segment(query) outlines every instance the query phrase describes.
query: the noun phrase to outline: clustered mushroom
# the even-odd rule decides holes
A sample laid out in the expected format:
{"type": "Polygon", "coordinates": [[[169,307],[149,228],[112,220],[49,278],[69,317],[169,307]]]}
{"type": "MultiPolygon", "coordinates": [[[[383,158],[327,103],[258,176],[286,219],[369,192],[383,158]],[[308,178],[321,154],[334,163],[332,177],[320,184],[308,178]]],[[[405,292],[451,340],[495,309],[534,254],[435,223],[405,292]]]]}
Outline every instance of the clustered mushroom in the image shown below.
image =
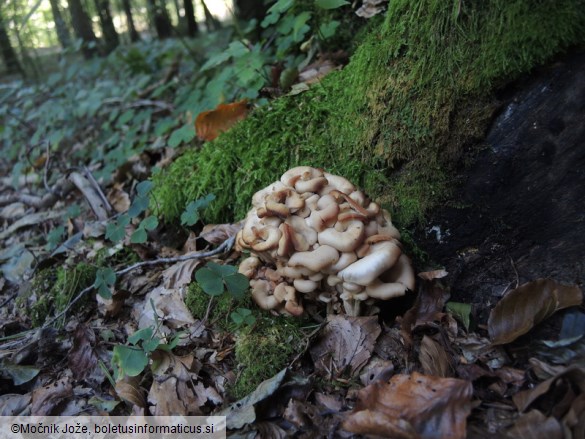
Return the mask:
{"type": "Polygon", "coordinates": [[[249,250],[251,254],[239,265],[239,271],[249,278],[253,299],[262,308],[298,316],[304,312],[303,303],[322,302],[327,304],[328,313],[344,312],[350,315],[360,315],[362,302],[371,305],[376,300],[385,300],[404,295],[406,291],[414,289],[414,273],[410,260],[402,251],[399,232],[392,224],[390,215],[345,178],[309,166],[300,166],[285,172],[280,180],[257,192],[252,199],[252,209],[248,212],[243,228],[237,235],[237,247],[241,250],[249,250]]]}

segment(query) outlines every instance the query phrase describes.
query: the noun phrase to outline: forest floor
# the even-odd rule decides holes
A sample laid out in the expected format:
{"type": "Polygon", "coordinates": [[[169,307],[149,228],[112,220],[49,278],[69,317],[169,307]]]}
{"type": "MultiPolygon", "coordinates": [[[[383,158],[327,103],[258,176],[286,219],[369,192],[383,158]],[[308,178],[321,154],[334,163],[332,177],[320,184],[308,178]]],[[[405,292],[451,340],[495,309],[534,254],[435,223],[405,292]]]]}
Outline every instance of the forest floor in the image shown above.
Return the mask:
{"type": "MultiPolygon", "coordinates": [[[[200,214],[214,197],[197,200],[182,216],[182,224],[164,223],[150,213],[152,186],[147,179],[155,167],[164,167],[178,152],[167,144],[188,145],[195,136],[192,120],[183,116],[184,102],[164,100],[173,75],[191,68],[172,54],[165,58],[157,83],[152,77],[134,84],[132,99],[123,93],[126,84],[100,80],[92,91],[72,92],[62,82],[86,71],[71,67],[44,89],[14,88],[28,108],[75,114],[83,128],[72,135],[65,127],[51,139],[68,145],[63,151],[51,151],[49,140],[33,151],[26,167],[17,157],[2,160],[0,253],[3,275],[0,286],[0,415],[226,415],[229,434],[250,437],[349,437],[452,438],[501,436],[542,438],[585,437],[585,318],[582,289],[584,248],[582,206],[584,182],[583,129],[583,56],[579,55],[538,72],[529,83],[511,88],[487,138],[493,147],[473,155],[473,163],[461,168],[461,184],[446,208],[435,211],[427,221],[408,230],[419,250],[416,290],[382,305],[375,316],[326,315],[323,309],[301,320],[257,309],[233,276],[242,255],[232,247],[242,217],[229,224],[201,224],[200,214]],[[108,163],[103,167],[75,167],[71,157],[94,155],[108,163]],[[151,147],[122,154],[110,145],[139,143],[146,137],[151,147]],[[202,276],[204,270],[221,284],[219,294],[210,292],[202,276]],[[68,107],[52,93],[77,95],[77,108],[68,107]],[[105,128],[122,127],[118,133],[100,137],[105,128]],[[91,143],[102,145],[89,152],[91,143]]],[[[13,114],[22,136],[30,138],[37,132],[22,115],[13,114]]],[[[125,60],[133,68],[146,70],[151,60],[127,52],[125,60]]]]}

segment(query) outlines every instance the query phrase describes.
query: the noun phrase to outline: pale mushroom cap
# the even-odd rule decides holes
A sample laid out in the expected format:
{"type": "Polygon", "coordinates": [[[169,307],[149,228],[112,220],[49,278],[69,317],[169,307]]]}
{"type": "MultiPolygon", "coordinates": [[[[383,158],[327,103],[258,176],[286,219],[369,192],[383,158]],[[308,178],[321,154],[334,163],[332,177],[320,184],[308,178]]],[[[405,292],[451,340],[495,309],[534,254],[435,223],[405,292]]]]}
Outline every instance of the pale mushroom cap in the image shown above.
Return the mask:
{"type": "Polygon", "coordinates": [[[281,177],[280,182],[285,185],[289,187],[294,187],[296,181],[302,178],[302,179],[306,181],[314,178],[323,177],[323,172],[316,168],[308,166],[299,166],[286,171],[281,177]]]}
{"type": "Polygon", "coordinates": [[[308,293],[312,292],[316,290],[318,285],[317,282],[307,279],[295,279],[293,283],[294,288],[298,291],[304,293],[308,293]]]}
{"type": "Polygon", "coordinates": [[[256,271],[260,264],[260,260],[255,256],[250,256],[241,262],[238,268],[238,272],[242,274],[251,279],[256,271]]]}
{"type": "Polygon", "coordinates": [[[243,227],[236,239],[238,249],[250,249],[253,255],[243,261],[239,269],[251,279],[252,296],[261,308],[297,315],[304,313],[301,300],[328,302],[328,312],[341,311],[341,298],[347,313],[358,315],[361,304],[370,305],[376,300],[395,297],[414,287],[414,272],[407,257],[401,254],[398,230],[392,224],[390,215],[347,179],[310,166],[299,166],[284,173],[280,180],[257,192],[252,199],[253,208],[249,211],[243,227]]]}
{"type": "Polygon", "coordinates": [[[339,272],[338,276],[342,278],[345,282],[350,282],[365,286],[369,285],[383,273],[395,264],[401,253],[400,248],[392,242],[385,242],[371,246],[370,253],[361,259],[355,262],[339,272]]]}
{"type": "Polygon", "coordinates": [[[294,267],[299,266],[303,266],[315,272],[319,272],[333,264],[339,259],[339,253],[332,247],[325,245],[323,245],[312,251],[295,253],[289,260],[289,265],[294,267]]]}
{"type": "Polygon", "coordinates": [[[324,175],[327,180],[329,185],[334,189],[347,194],[350,194],[356,190],[356,188],[350,181],[345,178],[341,176],[334,175],[324,171],[324,175]]]}
{"type": "Polygon", "coordinates": [[[278,307],[280,303],[271,293],[271,287],[269,282],[265,280],[251,280],[250,283],[251,289],[251,293],[253,300],[257,303],[259,307],[265,310],[269,310],[274,309],[278,307]]]}
{"type": "Polygon", "coordinates": [[[388,283],[384,283],[380,280],[376,280],[366,287],[366,290],[365,290],[369,297],[380,300],[387,300],[391,298],[403,296],[406,292],[407,288],[404,284],[396,282],[388,283]]]}
{"type": "Polygon", "coordinates": [[[339,231],[333,228],[329,228],[324,230],[318,234],[318,242],[322,245],[328,245],[343,253],[354,251],[364,240],[365,232],[365,227],[361,221],[350,221],[347,225],[347,229],[344,231],[339,231]]]}

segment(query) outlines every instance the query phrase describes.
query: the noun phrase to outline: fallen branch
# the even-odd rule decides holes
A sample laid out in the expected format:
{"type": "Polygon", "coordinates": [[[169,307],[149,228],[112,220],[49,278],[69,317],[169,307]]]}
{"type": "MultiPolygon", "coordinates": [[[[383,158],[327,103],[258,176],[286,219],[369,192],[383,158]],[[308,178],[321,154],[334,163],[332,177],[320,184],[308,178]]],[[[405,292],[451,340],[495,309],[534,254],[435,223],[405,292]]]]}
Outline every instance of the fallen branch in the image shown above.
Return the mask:
{"type": "MultiPolygon", "coordinates": [[[[116,271],[116,276],[122,275],[141,267],[180,262],[188,260],[201,259],[210,257],[229,250],[233,247],[237,235],[233,235],[216,248],[216,249],[204,252],[199,252],[182,256],[169,258],[160,258],[152,260],[139,262],[120,270],[116,271]]],[[[92,285],[80,291],[74,299],[69,302],[65,309],[44,324],[41,328],[46,328],[65,315],[73,305],[81,299],[87,293],[94,289],[94,285],[92,285]]]]}

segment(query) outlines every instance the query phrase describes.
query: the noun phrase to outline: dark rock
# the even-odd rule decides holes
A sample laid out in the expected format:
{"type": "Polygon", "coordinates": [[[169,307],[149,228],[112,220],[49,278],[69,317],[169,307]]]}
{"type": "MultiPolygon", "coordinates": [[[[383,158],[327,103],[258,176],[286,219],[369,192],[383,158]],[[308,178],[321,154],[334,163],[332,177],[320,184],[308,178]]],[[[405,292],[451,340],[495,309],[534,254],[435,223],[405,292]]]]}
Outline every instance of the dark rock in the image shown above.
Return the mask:
{"type": "Polygon", "coordinates": [[[514,288],[516,284],[544,277],[571,284],[583,284],[585,277],[585,53],[571,55],[549,67],[542,69],[510,90],[504,106],[486,136],[487,147],[476,155],[472,165],[464,171],[463,182],[453,197],[461,208],[447,207],[434,212],[425,231],[416,240],[433,260],[447,269],[452,290],[451,300],[478,304],[484,309],[493,307],[507,288],[514,288]]]}

